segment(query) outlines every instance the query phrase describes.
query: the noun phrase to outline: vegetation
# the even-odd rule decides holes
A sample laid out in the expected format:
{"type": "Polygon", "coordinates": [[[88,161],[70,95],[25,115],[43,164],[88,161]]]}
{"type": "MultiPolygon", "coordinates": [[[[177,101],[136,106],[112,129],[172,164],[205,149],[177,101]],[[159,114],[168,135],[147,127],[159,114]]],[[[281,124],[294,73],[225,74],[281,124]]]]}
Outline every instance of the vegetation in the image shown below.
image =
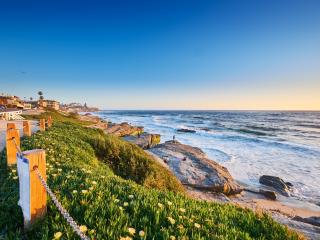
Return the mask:
{"type": "MultiPolygon", "coordinates": [[[[71,118],[66,122],[55,122],[54,126],[45,132],[39,132],[22,141],[22,149],[28,149],[41,148],[46,150],[47,170],[48,183],[64,206],[92,239],[226,239],[300,239],[298,235],[272,220],[270,216],[263,214],[257,214],[250,210],[241,208],[236,205],[212,203],[190,199],[183,194],[179,193],[181,186],[173,176],[158,165],[140,149],[115,137],[105,135],[101,131],[87,128],[75,122],[71,118]]],[[[66,239],[78,239],[49,198],[48,203],[48,213],[44,220],[37,223],[31,231],[24,233],[22,212],[17,205],[18,199],[18,182],[16,168],[8,169],[4,168],[5,156],[4,151],[1,156],[0,203],[0,239],[51,239],[55,238],[66,239]]]]}

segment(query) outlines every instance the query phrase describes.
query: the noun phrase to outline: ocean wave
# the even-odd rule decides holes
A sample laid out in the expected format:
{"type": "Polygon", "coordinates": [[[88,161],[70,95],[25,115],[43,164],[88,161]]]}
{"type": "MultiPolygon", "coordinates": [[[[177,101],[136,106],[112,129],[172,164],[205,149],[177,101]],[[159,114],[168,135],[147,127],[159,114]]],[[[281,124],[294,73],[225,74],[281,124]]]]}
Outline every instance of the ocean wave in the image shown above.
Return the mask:
{"type": "Polygon", "coordinates": [[[269,134],[259,131],[256,131],[248,129],[232,129],[240,133],[251,134],[258,136],[268,136],[269,134]]]}

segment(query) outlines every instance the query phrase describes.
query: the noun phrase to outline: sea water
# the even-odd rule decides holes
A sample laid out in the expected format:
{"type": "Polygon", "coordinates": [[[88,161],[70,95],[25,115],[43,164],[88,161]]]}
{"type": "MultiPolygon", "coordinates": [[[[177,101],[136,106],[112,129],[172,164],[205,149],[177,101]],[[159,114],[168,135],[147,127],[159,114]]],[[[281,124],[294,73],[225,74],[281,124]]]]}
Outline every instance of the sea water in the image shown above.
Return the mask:
{"type": "Polygon", "coordinates": [[[259,186],[259,176],[264,175],[271,175],[278,176],[294,185],[293,198],[319,205],[320,201],[320,112],[271,112],[249,111],[102,111],[97,114],[104,119],[117,123],[126,122],[143,127],[148,132],[161,134],[162,142],[172,139],[175,134],[176,140],[186,144],[201,148],[210,158],[225,166],[236,180],[244,184],[255,186],[259,186]],[[181,128],[195,130],[195,133],[180,133],[176,131],[181,128]]]}

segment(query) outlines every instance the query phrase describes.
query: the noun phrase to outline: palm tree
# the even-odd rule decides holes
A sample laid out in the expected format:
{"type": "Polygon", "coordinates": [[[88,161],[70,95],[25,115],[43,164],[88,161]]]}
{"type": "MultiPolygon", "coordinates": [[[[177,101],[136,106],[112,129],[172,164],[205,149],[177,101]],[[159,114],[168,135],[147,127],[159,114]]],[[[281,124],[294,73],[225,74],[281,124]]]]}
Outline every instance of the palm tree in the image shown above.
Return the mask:
{"type": "Polygon", "coordinates": [[[42,91],[38,91],[39,98],[42,100],[43,100],[43,92],[42,91]]]}
{"type": "Polygon", "coordinates": [[[31,102],[33,99],[33,97],[32,97],[29,98],[31,102]]]}

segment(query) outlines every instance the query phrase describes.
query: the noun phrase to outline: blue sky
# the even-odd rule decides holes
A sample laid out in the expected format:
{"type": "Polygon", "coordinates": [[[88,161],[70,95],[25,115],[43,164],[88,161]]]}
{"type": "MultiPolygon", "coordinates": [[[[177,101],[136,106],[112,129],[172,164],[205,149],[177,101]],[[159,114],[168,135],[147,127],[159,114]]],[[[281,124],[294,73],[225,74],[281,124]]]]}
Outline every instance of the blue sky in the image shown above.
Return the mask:
{"type": "Polygon", "coordinates": [[[0,1],[0,92],[16,94],[22,97],[36,97],[37,90],[42,90],[47,98],[55,98],[63,102],[84,102],[107,109],[320,109],[320,1],[263,1],[126,1],[11,1],[0,1]]]}

